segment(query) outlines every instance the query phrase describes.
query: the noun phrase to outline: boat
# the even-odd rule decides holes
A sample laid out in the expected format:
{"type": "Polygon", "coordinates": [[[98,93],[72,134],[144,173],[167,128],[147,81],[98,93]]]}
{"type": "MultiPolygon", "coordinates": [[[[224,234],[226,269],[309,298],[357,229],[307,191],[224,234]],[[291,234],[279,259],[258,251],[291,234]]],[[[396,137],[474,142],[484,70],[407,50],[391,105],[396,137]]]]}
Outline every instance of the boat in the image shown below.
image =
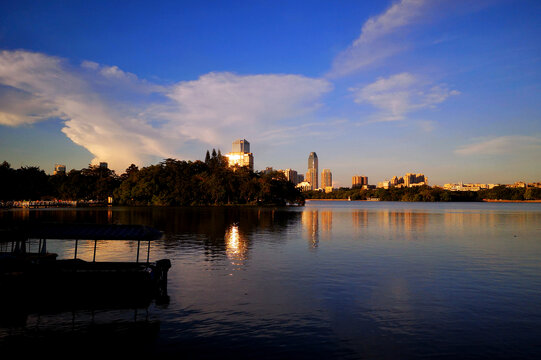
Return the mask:
{"type": "Polygon", "coordinates": [[[155,298],[163,299],[167,297],[167,276],[171,263],[168,258],[150,262],[150,243],[162,237],[162,233],[154,228],[136,225],[54,224],[41,224],[0,232],[0,242],[4,251],[0,253],[0,287],[4,295],[2,300],[13,300],[13,303],[24,303],[37,302],[41,304],[53,303],[57,304],[63,300],[70,302],[77,300],[94,304],[100,300],[110,301],[112,299],[127,301],[147,300],[155,298]],[[137,242],[137,253],[135,261],[127,262],[97,261],[97,253],[98,245],[101,240],[115,241],[116,240],[137,242]],[[72,241],[74,257],[69,259],[58,259],[58,254],[47,252],[47,241],[52,239],[72,241]],[[80,240],[94,240],[93,260],[88,262],[77,257],[78,244],[80,240]],[[146,259],[140,260],[141,243],[147,244],[146,259]],[[35,252],[30,252],[30,238],[39,243],[35,252]]]}

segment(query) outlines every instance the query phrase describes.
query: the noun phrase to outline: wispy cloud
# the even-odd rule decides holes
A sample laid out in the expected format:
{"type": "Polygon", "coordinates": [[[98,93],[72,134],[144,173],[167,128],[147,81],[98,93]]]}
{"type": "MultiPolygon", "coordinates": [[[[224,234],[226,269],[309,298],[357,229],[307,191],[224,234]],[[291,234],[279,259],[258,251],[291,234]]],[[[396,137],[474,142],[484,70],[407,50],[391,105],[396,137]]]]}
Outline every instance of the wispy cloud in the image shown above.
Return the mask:
{"type": "Polygon", "coordinates": [[[183,156],[177,152],[188,141],[195,140],[214,145],[225,138],[229,141],[240,134],[248,136],[270,130],[279,123],[301,118],[317,108],[319,97],[333,87],[326,80],[309,78],[298,75],[238,75],[230,73],[211,73],[202,76],[198,79],[165,86],[148,82],[115,66],[107,66],[86,60],[79,66],[73,66],[63,59],[29,51],[1,51],[0,58],[0,125],[16,126],[33,123],[55,117],[64,120],[63,132],[74,142],[90,151],[95,157],[93,161],[107,161],[114,169],[123,170],[132,162],[142,164],[156,157],[183,156]]]}
{"type": "Polygon", "coordinates": [[[415,75],[408,73],[399,73],[386,78],[381,77],[374,82],[363,87],[350,89],[355,96],[354,101],[357,103],[368,103],[381,110],[372,121],[396,121],[405,119],[406,115],[411,112],[426,108],[432,108],[446,100],[450,96],[459,94],[458,90],[450,90],[446,84],[432,84],[415,75]]]}
{"type": "Polygon", "coordinates": [[[508,136],[500,136],[487,139],[483,139],[471,144],[461,146],[455,150],[455,153],[461,155],[501,155],[505,154],[512,155],[527,155],[536,154],[541,155],[541,137],[518,135],[510,135],[508,136]]]}
{"type": "Polygon", "coordinates": [[[334,60],[331,71],[327,74],[331,77],[337,77],[349,74],[365,67],[373,63],[398,53],[404,50],[408,47],[403,40],[397,42],[393,36],[396,32],[414,24],[422,20],[427,11],[434,2],[425,0],[403,0],[396,2],[383,13],[372,17],[367,20],[362,27],[360,36],[345,50],[340,53],[334,60]]]}

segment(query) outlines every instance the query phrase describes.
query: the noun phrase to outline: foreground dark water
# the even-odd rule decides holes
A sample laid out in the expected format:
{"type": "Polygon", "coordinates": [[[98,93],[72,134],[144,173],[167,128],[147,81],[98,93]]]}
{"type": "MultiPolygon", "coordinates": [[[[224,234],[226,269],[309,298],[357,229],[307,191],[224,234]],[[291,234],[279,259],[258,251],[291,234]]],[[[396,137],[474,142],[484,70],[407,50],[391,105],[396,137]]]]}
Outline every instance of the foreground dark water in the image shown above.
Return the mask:
{"type": "MultiPolygon", "coordinates": [[[[111,346],[122,354],[176,354],[191,358],[369,358],[373,359],[444,358],[541,358],[541,204],[496,204],[474,203],[451,204],[363,202],[313,202],[302,208],[118,208],[106,209],[14,210],[0,212],[2,224],[33,221],[83,222],[150,225],[164,231],[164,238],[152,245],[150,259],[170,258],[173,265],[169,274],[169,302],[155,302],[142,306],[116,304],[34,311],[30,309],[22,314],[0,320],[0,349],[29,348],[53,343],[59,350],[75,345],[79,351],[111,351],[111,346]]],[[[102,241],[98,246],[98,260],[135,260],[135,244],[102,241]]],[[[61,241],[50,241],[47,248],[63,257],[73,257],[73,246],[61,241]]],[[[91,260],[93,244],[83,242],[77,251],[80,257],[91,260]]]]}

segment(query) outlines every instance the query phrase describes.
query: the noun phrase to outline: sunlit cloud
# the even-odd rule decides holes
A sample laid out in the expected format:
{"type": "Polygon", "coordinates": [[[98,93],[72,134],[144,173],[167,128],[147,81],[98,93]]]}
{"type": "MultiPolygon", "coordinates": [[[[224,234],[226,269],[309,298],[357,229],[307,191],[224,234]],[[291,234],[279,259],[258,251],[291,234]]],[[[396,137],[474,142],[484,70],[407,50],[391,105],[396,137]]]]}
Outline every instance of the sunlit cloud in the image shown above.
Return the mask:
{"type": "Polygon", "coordinates": [[[85,60],[78,66],[73,66],[63,59],[29,51],[1,51],[0,56],[0,125],[17,126],[58,118],[64,121],[63,133],[75,143],[85,148],[94,155],[93,163],[106,160],[114,170],[121,171],[132,163],[144,164],[158,158],[173,157],[182,158],[179,149],[188,141],[196,140],[212,146],[226,138],[228,143],[240,133],[246,136],[259,134],[292,119],[301,119],[318,108],[320,96],[333,88],[326,80],[294,75],[271,74],[255,75],[239,75],[231,73],[213,73],[202,75],[199,79],[166,86],[150,83],[115,66],[108,66],[85,60]]]}
{"type": "Polygon", "coordinates": [[[275,74],[253,75],[238,75],[231,73],[208,73],[193,81],[181,82],[169,88],[166,94],[171,101],[159,115],[168,121],[166,127],[168,132],[173,132],[209,143],[217,143],[226,133],[243,133],[255,137],[264,129],[268,131],[278,125],[280,121],[294,118],[299,119],[319,108],[318,100],[321,95],[331,90],[331,84],[325,80],[310,78],[298,75],[279,75],[275,74]]]}
{"type": "Polygon", "coordinates": [[[405,119],[407,114],[416,111],[427,108],[433,108],[438,104],[443,102],[449,97],[460,93],[456,90],[450,90],[446,84],[432,84],[424,80],[420,77],[409,73],[399,73],[386,78],[381,77],[371,84],[358,88],[350,88],[354,95],[354,101],[360,104],[367,103],[381,110],[371,121],[397,121],[405,119]]]}
{"type": "Polygon", "coordinates": [[[455,150],[455,153],[461,155],[501,155],[505,154],[512,155],[528,155],[537,154],[541,157],[541,137],[534,136],[510,135],[508,136],[501,136],[488,139],[483,139],[471,144],[461,146],[455,150]]]}

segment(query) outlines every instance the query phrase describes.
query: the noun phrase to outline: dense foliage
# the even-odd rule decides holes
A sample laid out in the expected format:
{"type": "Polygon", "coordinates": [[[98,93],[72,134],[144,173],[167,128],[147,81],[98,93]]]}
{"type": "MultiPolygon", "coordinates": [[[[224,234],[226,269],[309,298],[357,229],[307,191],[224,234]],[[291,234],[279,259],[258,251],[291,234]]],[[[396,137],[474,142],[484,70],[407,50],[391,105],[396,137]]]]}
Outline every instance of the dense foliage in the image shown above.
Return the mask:
{"type": "Polygon", "coordinates": [[[0,175],[1,187],[0,200],[40,200],[45,199],[106,201],[112,195],[116,204],[127,205],[211,205],[234,204],[271,204],[282,205],[288,203],[302,203],[304,199],[300,191],[279,172],[264,173],[254,172],[246,168],[230,168],[222,155],[213,150],[212,157],[208,152],[205,161],[182,161],[169,158],[160,163],[140,169],[132,164],[123,175],[118,176],[111,170],[94,165],[81,170],[71,170],[68,174],[47,176],[44,171],[36,167],[12,169],[9,163],[5,162],[0,166],[0,175]]]}
{"type": "Polygon", "coordinates": [[[246,168],[230,168],[220,153],[213,150],[211,155],[208,151],[204,161],[183,161],[172,159],[167,159],[158,164],[140,168],[132,164],[120,177],[111,170],[92,165],[81,170],[73,170],[63,175],[48,175],[37,167],[23,167],[14,170],[5,160],[0,166],[0,201],[21,200],[87,200],[106,201],[111,195],[117,205],[183,205],[270,204],[303,203],[304,198],[315,199],[343,199],[360,200],[377,199],[385,201],[480,201],[484,199],[521,200],[541,200],[541,188],[512,188],[501,186],[476,192],[466,192],[448,191],[441,188],[426,186],[407,188],[373,189],[369,190],[344,188],[336,189],[330,193],[312,191],[301,194],[280,172],[263,173],[250,171],[246,168]]]}
{"type": "Polygon", "coordinates": [[[307,199],[344,199],[359,200],[378,199],[382,201],[414,201],[429,202],[442,201],[446,202],[461,201],[482,201],[483,199],[504,200],[541,200],[541,189],[537,188],[511,188],[504,186],[497,186],[490,190],[472,191],[449,191],[438,187],[420,186],[421,187],[401,188],[394,188],[385,189],[381,188],[368,190],[362,189],[357,189],[341,188],[329,193],[314,191],[310,191],[305,194],[307,199]]]}

